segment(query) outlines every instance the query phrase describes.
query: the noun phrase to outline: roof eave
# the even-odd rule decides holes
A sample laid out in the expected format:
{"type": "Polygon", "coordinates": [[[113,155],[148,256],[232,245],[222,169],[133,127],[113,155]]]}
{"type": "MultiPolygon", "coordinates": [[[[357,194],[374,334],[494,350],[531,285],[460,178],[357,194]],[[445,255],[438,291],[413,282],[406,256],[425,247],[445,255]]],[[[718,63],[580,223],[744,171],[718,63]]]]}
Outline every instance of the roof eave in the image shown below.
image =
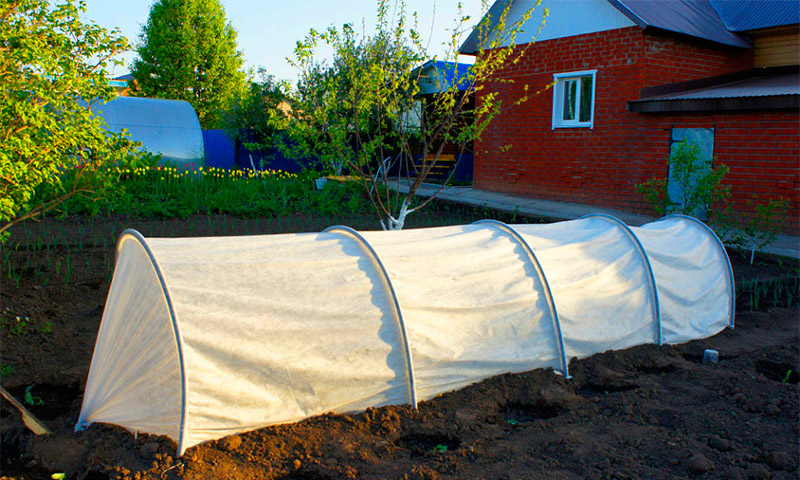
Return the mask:
{"type": "Polygon", "coordinates": [[[788,75],[800,73],[800,66],[796,65],[790,66],[757,68],[689,81],[667,84],[642,88],[640,91],[640,97],[637,101],[657,101],[662,99],[652,98],[661,96],[713,87],[750,78],[780,75],[788,75]]]}
{"type": "Polygon", "coordinates": [[[644,30],[649,26],[642,18],[637,15],[630,9],[625,5],[618,0],[607,0],[609,3],[624,15],[630,20],[635,23],[644,30]]]}
{"type": "Polygon", "coordinates": [[[752,45],[749,41],[733,32],[731,32],[731,37],[729,41],[724,41],[720,39],[712,39],[698,36],[687,33],[668,29],[654,25],[649,23],[638,15],[629,7],[619,0],[607,0],[609,3],[629,19],[640,27],[646,33],[659,32],[663,32],[712,43],[742,48],[753,49],[752,45]]]}
{"type": "Polygon", "coordinates": [[[468,37],[462,44],[458,51],[459,54],[477,56],[480,51],[483,50],[483,46],[479,44],[479,31],[478,27],[488,16],[487,32],[491,32],[496,27],[497,23],[498,11],[501,12],[505,9],[505,5],[512,0],[496,0],[482,17],[478,24],[473,27],[468,37]]]}
{"type": "Polygon", "coordinates": [[[692,99],[658,100],[640,100],[628,101],[628,111],[640,113],[700,112],[719,111],[775,110],[800,110],[800,94],[790,95],[755,96],[747,97],[736,97],[692,99]]]}
{"type": "Polygon", "coordinates": [[[721,40],[702,37],[683,32],[668,29],[651,25],[648,25],[642,29],[645,34],[659,33],[663,34],[672,35],[685,39],[691,39],[696,42],[701,42],[710,45],[722,45],[728,47],[742,48],[752,50],[754,47],[750,41],[739,35],[735,35],[728,41],[721,40]]]}

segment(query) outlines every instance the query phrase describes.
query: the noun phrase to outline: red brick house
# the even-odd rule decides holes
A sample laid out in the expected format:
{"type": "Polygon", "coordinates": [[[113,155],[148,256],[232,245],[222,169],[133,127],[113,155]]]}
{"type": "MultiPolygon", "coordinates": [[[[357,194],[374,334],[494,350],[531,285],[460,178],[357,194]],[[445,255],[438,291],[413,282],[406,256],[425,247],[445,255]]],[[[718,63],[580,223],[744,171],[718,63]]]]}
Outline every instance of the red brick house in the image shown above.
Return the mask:
{"type": "MultiPolygon", "coordinates": [[[[800,234],[800,29],[800,3],[794,0],[544,0],[543,5],[550,13],[534,44],[529,33],[517,37],[517,48],[528,48],[521,62],[504,69],[486,89],[497,93],[505,106],[522,96],[525,84],[536,90],[552,82],[554,87],[518,106],[503,111],[475,144],[474,188],[530,197],[571,202],[645,213],[654,213],[634,188],[652,176],[667,177],[672,143],[688,138],[700,144],[704,152],[730,168],[726,181],[732,188],[734,206],[743,211],[754,194],[760,199],[787,199],[791,208],[786,233],[800,234]]],[[[511,21],[533,2],[522,0],[499,0],[489,9],[490,22],[509,1],[511,21]]],[[[480,54],[475,32],[461,47],[461,54],[480,54]]],[[[537,30],[541,17],[535,13],[528,32],[537,30]]]]}

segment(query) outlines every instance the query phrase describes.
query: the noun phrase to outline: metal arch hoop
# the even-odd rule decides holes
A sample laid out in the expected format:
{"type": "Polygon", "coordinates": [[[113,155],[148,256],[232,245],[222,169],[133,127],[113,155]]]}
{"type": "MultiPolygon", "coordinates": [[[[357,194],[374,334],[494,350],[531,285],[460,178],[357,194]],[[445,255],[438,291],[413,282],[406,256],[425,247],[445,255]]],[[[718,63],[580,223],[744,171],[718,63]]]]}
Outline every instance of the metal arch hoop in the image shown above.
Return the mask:
{"type": "Polygon", "coordinates": [[[412,356],[407,332],[396,293],[390,280],[388,273],[376,252],[361,234],[350,227],[339,225],[326,228],[322,233],[343,233],[348,235],[355,239],[368,253],[377,264],[388,289],[389,293],[392,298],[397,320],[399,325],[406,356],[410,403],[416,410],[417,407],[417,400],[416,387],[413,369],[412,356]]]}
{"type": "Polygon", "coordinates": [[[181,330],[171,297],[169,290],[159,264],[147,243],[145,238],[141,233],[134,229],[127,229],[120,235],[117,245],[117,255],[124,239],[127,236],[133,237],[141,246],[148,256],[150,260],[160,284],[167,304],[175,338],[179,361],[182,385],[182,395],[181,422],[178,443],[178,455],[184,454],[184,439],[188,417],[187,412],[188,406],[188,378],[186,373],[183,350],[183,342],[181,330]]]}
{"type": "Polygon", "coordinates": [[[734,275],[729,257],[723,243],[719,237],[708,225],[694,217],[681,214],[672,214],[663,217],[657,221],[660,221],[672,218],[678,218],[688,220],[698,225],[711,235],[719,249],[726,263],[728,272],[728,279],[730,286],[731,295],[729,300],[731,316],[730,321],[730,328],[733,329],[735,325],[735,282],[734,275]]]}
{"type": "Polygon", "coordinates": [[[473,222],[473,225],[483,224],[492,226],[500,229],[507,233],[521,246],[528,256],[535,269],[542,284],[546,300],[554,323],[560,350],[560,356],[564,377],[568,379],[570,378],[563,337],[560,322],[555,304],[549,284],[540,263],[533,250],[523,237],[514,229],[510,226],[500,221],[489,219],[485,219],[473,222]]]}
{"type": "Polygon", "coordinates": [[[657,344],[662,346],[662,323],[660,309],[660,304],[655,279],[649,258],[643,246],[635,233],[631,230],[629,226],[614,216],[602,213],[595,213],[581,216],[580,219],[597,217],[602,218],[613,223],[623,230],[626,234],[633,242],[635,247],[638,251],[644,263],[648,274],[653,303],[653,312],[657,326],[657,344]]]}

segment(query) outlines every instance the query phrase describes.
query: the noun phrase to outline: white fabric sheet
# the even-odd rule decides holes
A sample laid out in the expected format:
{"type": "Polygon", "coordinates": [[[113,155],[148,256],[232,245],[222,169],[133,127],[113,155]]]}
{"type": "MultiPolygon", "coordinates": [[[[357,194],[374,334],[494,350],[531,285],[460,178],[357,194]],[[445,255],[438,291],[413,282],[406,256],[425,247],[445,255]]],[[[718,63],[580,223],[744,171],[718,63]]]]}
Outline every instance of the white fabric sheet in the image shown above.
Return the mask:
{"type": "Polygon", "coordinates": [[[343,229],[311,234],[203,238],[145,239],[134,233],[124,233],[119,242],[117,263],[92,362],[78,428],[96,422],[115,423],[131,430],[167,435],[178,442],[180,453],[192,445],[273,424],[291,422],[329,411],[342,412],[427,399],[494,375],[546,367],[563,374],[566,360],[646,343],[681,342],[715,334],[733,321],[733,290],[728,259],[713,233],[694,219],[672,217],[631,230],[609,216],[594,216],[550,225],[513,225],[510,230],[496,223],[401,231],[349,233],[343,229]]]}

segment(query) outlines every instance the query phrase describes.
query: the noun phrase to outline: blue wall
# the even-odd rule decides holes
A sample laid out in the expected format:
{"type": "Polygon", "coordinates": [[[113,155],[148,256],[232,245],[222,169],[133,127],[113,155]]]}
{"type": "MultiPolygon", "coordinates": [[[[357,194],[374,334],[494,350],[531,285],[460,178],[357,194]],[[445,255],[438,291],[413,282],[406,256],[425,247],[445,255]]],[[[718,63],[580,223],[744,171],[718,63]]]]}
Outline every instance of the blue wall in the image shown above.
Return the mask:
{"type": "Polygon", "coordinates": [[[230,169],[234,167],[236,155],[234,144],[227,136],[223,130],[202,130],[203,137],[206,167],[211,167],[225,169],[230,169]]]}
{"type": "MultiPolygon", "coordinates": [[[[244,169],[251,169],[250,157],[252,156],[254,166],[260,170],[266,169],[279,170],[291,173],[298,173],[305,168],[314,168],[317,160],[309,158],[297,160],[285,157],[277,147],[265,152],[257,151],[252,152],[243,146],[242,141],[234,142],[228,138],[223,130],[203,130],[203,136],[205,155],[205,163],[207,167],[227,169],[235,168],[244,169]]],[[[457,182],[467,182],[473,180],[473,167],[474,155],[470,153],[464,153],[460,157],[453,180],[457,182]]],[[[400,165],[394,165],[390,172],[396,175],[400,169],[400,165]]]]}
{"type": "Polygon", "coordinates": [[[203,130],[203,136],[206,166],[225,169],[237,168],[242,169],[251,169],[250,157],[252,156],[253,163],[258,170],[268,169],[279,170],[291,173],[299,173],[304,168],[313,168],[315,161],[311,159],[302,159],[298,160],[287,158],[277,147],[265,152],[257,151],[250,151],[242,145],[247,142],[246,136],[244,141],[232,141],[223,130],[203,130]]]}

